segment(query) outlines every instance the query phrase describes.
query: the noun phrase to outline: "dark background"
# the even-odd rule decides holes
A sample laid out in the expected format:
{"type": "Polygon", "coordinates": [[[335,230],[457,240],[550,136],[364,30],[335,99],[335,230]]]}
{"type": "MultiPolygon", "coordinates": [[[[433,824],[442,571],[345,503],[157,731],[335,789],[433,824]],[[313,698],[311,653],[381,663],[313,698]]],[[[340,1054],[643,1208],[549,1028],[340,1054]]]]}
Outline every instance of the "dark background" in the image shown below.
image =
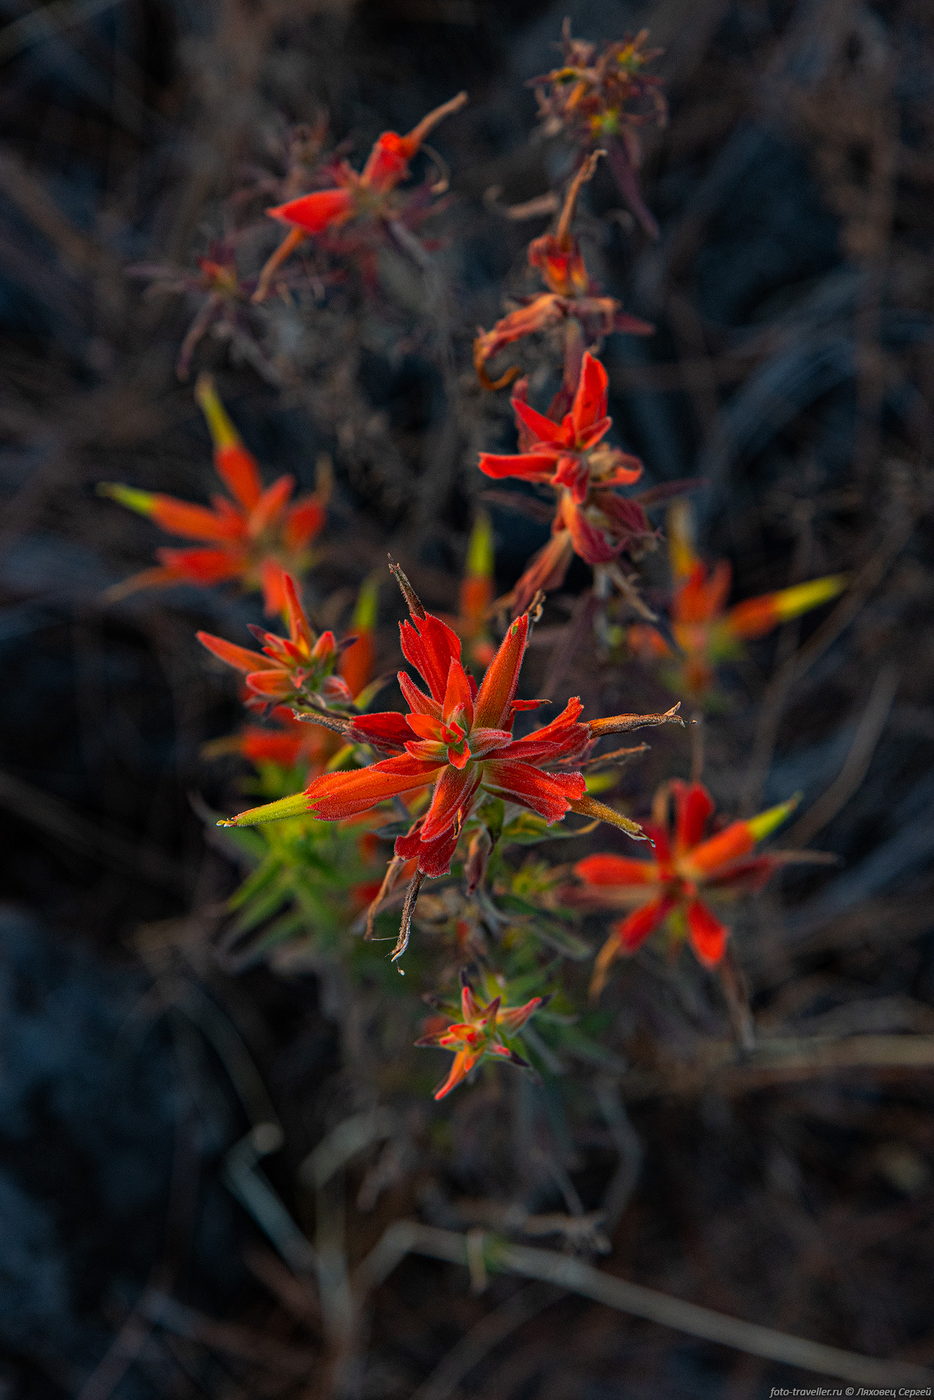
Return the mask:
{"type": "MultiPolygon", "coordinates": [[[[703,476],[697,507],[705,552],[733,560],[738,598],[839,569],[852,579],[838,607],[755,648],[713,744],[720,795],[745,812],[802,787],[807,799],[794,839],[834,853],[840,864],[788,880],[780,951],[753,928],[743,960],[762,1027],[800,1038],[872,1033],[888,1047],[855,1072],[705,1077],[697,1040],[684,1040],[680,1079],[648,1052],[641,1088],[625,1094],[624,1186],[597,1133],[571,1154],[576,1199],[596,1205],[617,1181],[611,1271],[726,1312],[871,1355],[931,1361],[930,1275],[934,1257],[930,1074],[899,1057],[897,1038],[934,1029],[929,867],[934,835],[929,451],[934,331],[934,19],[926,0],[547,4],[447,0],[124,4],[3,4],[0,223],[2,808],[5,884],[0,961],[0,1349],[9,1400],[335,1395],[333,1345],[303,1274],[299,1232],[269,1222],[277,1203],[302,1225],[332,1209],[300,1185],[298,1165],[346,1112],[348,1087],[330,1015],[310,972],[227,967],[216,948],[232,868],[202,815],[231,797],[234,768],[204,761],[199,746],[235,723],[229,686],[194,653],[193,626],[237,636],[253,604],[190,592],[108,603],[103,592],[149,559],[153,530],[94,495],[101,479],[204,498],[209,447],[198,413],[173,364],[197,300],[152,292],[140,266],[191,268],[230,216],[229,197],[275,167],[287,125],[325,114],[356,160],[384,126],[402,130],[463,86],[472,104],[435,134],[453,177],[437,258],[453,294],[434,318],[414,283],[400,285],[385,325],[273,324],[257,367],[209,337],[199,349],[260,460],[311,487],[319,454],[332,454],[338,477],[322,580],[346,597],[388,547],[417,564],[440,606],[459,568],[473,453],[511,441],[506,404],[482,400],[466,373],[472,330],[497,318],[504,290],[523,291],[522,246],[543,224],[509,222],[502,207],[539,195],[561,165],[551,146],[530,140],[535,104],[526,80],[552,65],[562,17],[596,40],[650,25],[671,104],[671,129],[647,134],[644,183],[662,238],[647,244],[602,176],[591,189],[591,255],[601,280],[659,334],[607,346],[615,420],[654,483],[703,476]],[[286,1146],[268,1159],[269,1201],[242,1160],[244,1134],[275,1115],[286,1146]]],[[[498,1400],[767,1394],[767,1386],[820,1380],[504,1277],[478,1298],[459,1268],[410,1258],[374,1296],[350,1393],[386,1398],[488,1395],[498,1400]],[[444,1358],[466,1334],[474,1343],[451,1370],[444,1358]]],[[[356,1202],[348,1229],[357,1258],[392,1218],[415,1212],[455,1229],[478,1221],[463,1202],[484,1196],[555,1210],[547,1192],[524,1198],[507,1159],[483,1162],[483,1124],[461,1089],[459,1154],[442,1182],[410,1159],[376,1164],[394,1184],[375,1212],[356,1202]]],[[[540,537],[533,522],[495,510],[499,567],[507,587],[540,537]]],[[[396,1152],[432,1131],[430,1107],[397,1104],[396,1152]]],[[[671,1031],[639,983],[629,984],[635,1025],[671,1031]]],[[[630,709],[652,706],[652,684],[634,669],[630,709]]],[[[373,1107],[357,1083],[350,1104],[373,1107]]]]}

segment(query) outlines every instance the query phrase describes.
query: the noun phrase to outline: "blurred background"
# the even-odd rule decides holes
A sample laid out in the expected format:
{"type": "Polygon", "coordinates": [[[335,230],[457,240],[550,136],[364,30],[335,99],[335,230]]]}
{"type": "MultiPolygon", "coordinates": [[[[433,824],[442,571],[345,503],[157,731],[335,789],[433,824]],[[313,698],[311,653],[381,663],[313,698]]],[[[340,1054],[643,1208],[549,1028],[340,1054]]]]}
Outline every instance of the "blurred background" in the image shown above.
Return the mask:
{"type": "MultiPolygon", "coordinates": [[[[411,1254],[353,1310],[347,1274],[393,1222],[414,1215],[444,1230],[499,1228],[573,1253],[601,1223],[608,1271],[725,1313],[866,1355],[932,1364],[934,956],[930,914],[934,787],[930,406],[934,398],[934,15],[925,0],[654,0],[650,4],[464,0],[2,0],[0,37],[0,408],[3,904],[0,908],[0,1390],[10,1400],[302,1400],[335,1396],[581,1400],[757,1396],[822,1376],[611,1310],[564,1287],[502,1275],[480,1290],[461,1267],[411,1254]],[[559,154],[535,133],[534,77],[554,65],[563,18],[596,41],[650,27],[671,107],[670,128],[645,132],[644,192],[662,230],[654,244],[634,225],[603,171],[593,183],[582,229],[597,278],[657,335],[607,344],[614,420],[653,484],[702,477],[695,504],[703,553],[733,562],[736,599],[839,570],[851,583],[835,608],[756,645],[712,740],[719,798],[745,814],[800,788],[807,796],[793,841],[833,853],[838,863],[794,875],[763,902],[740,954],[759,1026],[812,1048],[801,1060],[718,1073],[715,1044],[680,1028],[663,983],[627,979],[636,1069],[600,1080],[607,1111],[571,1144],[510,1119],[510,1143],[495,1143],[470,1088],[442,1114],[424,1095],[381,1097],[346,1067],[332,1003],[309,965],[234,964],[223,955],[224,904],[236,877],[206,813],[229,805],[239,769],[200,750],[237,723],[232,686],[194,647],[195,626],[239,639],[256,603],[193,590],[109,600],[106,590],[150,561],[154,529],[94,494],[104,480],[206,499],[210,442],[176,358],[203,301],[196,262],[230,235],[280,175],[294,123],[358,161],[384,127],[402,131],[463,87],[471,104],[431,138],[452,173],[444,207],[430,226],[437,286],[400,262],[386,308],[353,314],[324,296],[314,317],[246,310],[193,348],[193,369],[211,368],[243,435],[270,475],[290,470],[307,489],[326,460],[336,476],[320,593],[350,602],[362,574],[394,551],[442,608],[461,567],[479,448],[511,450],[509,404],[471,383],[470,338],[501,315],[503,293],[528,291],[523,247],[546,223],[514,213],[558,178],[559,154]]],[[[501,586],[509,587],[546,527],[492,502],[501,586]]],[[[658,708],[653,681],[634,665],[620,709],[658,708]]],[[[259,260],[275,243],[259,212],[252,233],[259,260]]],[[[378,1056],[381,1033],[364,1024],[359,1043],[378,1056]]]]}

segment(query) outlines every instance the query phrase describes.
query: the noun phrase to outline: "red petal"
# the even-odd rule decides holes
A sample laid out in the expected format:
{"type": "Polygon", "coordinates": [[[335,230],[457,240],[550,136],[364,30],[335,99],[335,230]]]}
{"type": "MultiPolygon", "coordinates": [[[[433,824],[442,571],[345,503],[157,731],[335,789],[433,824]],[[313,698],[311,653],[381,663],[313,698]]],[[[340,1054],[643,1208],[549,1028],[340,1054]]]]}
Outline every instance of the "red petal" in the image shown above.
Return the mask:
{"type": "Polygon", "coordinates": [[[381,134],[371,151],[360,177],[363,184],[383,192],[388,192],[405,177],[409,163],[418,148],[418,142],[390,130],[381,134]]]}
{"type": "Polygon", "coordinates": [[[236,577],[244,572],[245,562],[237,553],[210,549],[166,549],[157,550],[157,557],[172,578],[202,584],[210,584],[236,577]]]}
{"type": "Polygon", "coordinates": [[[361,770],[321,775],[314,779],[306,790],[309,801],[309,810],[321,820],[339,820],[368,810],[386,798],[423,787],[430,783],[438,771],[438,765],[418,761],[405,755],[384,760],[361,770]]]}
{"type": "Polygon", "coordinates": [[[294,479],[287,475],[279,478],[264,490],[249,518],[249,531],[252,539],[258,539],[269,530],[272,525],[278,522],[294,490],[294,479]]]}
{"type": "Polygon", "coordinates": [[[602,418],[606,417],[608,377],[605,368],[594,356],[587,352],[583,358],[580,377],[571,411],[571,415],[577,438],[581,437],[602,418]]]}
{"type": "Polygon", "coordinates": [[[346,189],[328,189],[309,194],[275,207],[265,210],[268,215],[284,223],[296,226],[305,232],[314,234],[345,221],[353,212],[352,194],[346,189]]]}
{"type": "Polygon", "coordinates": [[[681,862],[685,873],[695,873],[702,877],[713,875],[724,866],[737,860],[754,848],[756,841],[748,821],[736,821],[693,849],[681,862]]]}
{"type": "Polygon", "coordinates": [[[271,667],[273,663],[269,662],[258,653],[205,632],[199,631],[196,635],[197,640],[206,648],[225,663],[244,673],[254,672],[259,667],[271,667]]]}
{"type": "Polygon", "coordinates": [[[431,842],[422,842],[420,835],[421,822],[417,822],[410,832],[396,839],[394,850],[395,855],[407,860],[416,859],[419,872],[430,877],[438,877],[449,872],[460,835],[460,828],[454,823],[431,842]]]}
{"type": "Polygon", "coordinates": [[[427,613],[422,617],[415,616],[400,625],[401,648],[404,656],[419,672],[428,686],[431,698],[440,704],[444,697],[451,661],[460,659],[461,643],[455,632],[438,618],[427,613]]]}
{"type": "Polygon", "coordinates": [[[576,505],[570,503],[569,508],[565,509],[564,516],[576,553],[588,563],[593,564],[609,562],[619,553],[620,546],[611,544],[604,533],[593,525],[576,505]]]}
{"type": "Polygon", "coordinates": [[[217,473],[234,497],[246,511],[250,511],[259,500],[262,490],[262,485],[255,458],[241,443],[219,446],[215,451],[214,462],[217,473]]]}
{"type": "Polygon", "coordinates": [[[234,538],[243,531],[243,521],[238,517],[235,525],[218,517],[216,513],[206,507],[181,501],[169,496],[157,495],[153,497],[150,516],[165,532],[195,539],[222,542],[234,538]]]}
{"type": "Polygon", "coordinates": [[[295,581],[291,575],[284,572],[282,582],[285,605],[285,615],[291,640],[302,647],[310,654],[316,640],[298,593],[295,581]]]}
{"type": "Polygon", "coordinates": [[[669,896],[654,900],[629,914],[625,919],[614,925],[614,931],[623,950],[629,953],[634,952],[662,923],[675,903],[669,896]]]}
{"type": "Polygon", "coordinates": [[[554,469],[554,458],[550,456],[531,454],[499,455],[483,453],[478,459],[478,467],[484,474],[497,479],[510,477],[525,478],[536,480],[550,480],[554,469]]]}
{"type": "Polygon", "coordinates": [[[433,798],[424,818],[420,834],[423,841],[432,842],[449,830],[459,816],[458,829],[466,818],[467,810],[480,783],[480,769],[475,766],[468,770],[448,766],[443,771],[436,784],[433,798]]]}
{"type": "Polygon", "coordinates": [[[349,732],[353,738],[372,744],[378,748],[387,748],[402,749],[412,739],[412,731],[404,716],[396,712],[379,712],[371,714],[351,717],[349,732]]]}
{"type": "Polygon", "coordinates": [[[707,823],[714,810],[714,802],[701,783],[687,784],[677,781],[672,784],[675,810],[675,850],[681,854],[697,846],[703,839],[707,823]]]}
{"type": "Polygon", "coordinates": [[[722,613],[729,593],[731,578],[731,567],[725,560],[718,563],[708,579],[706,566],[699,560],[694,566],[689,576],[675,595],[673,612],[675,622],[686,624],[708,622],[722,613]]]}
{"type": "Polygon", "coordinates": [[[535,410],[522,399],[513,398],[512,405],[514,412],[531,434],[536,443],[550,444],[569,447],[568,435],[563,426],[535,410]]]}
{"type": "Polygon", "coordinates": [[[707,966],[715,966],[722,958],[725,950],[728,930],[701,901],[695,900],[688,907],[686,913],[690,942],[699,960],[707,966]]]}
{"type": "Polygon", "coordinates": [[[442,712],[446,719],[454,715],[457,710],[462,711],[464,728],[469,730],[474,722],[474,709],[473,694],[467,674],[459,661],[451,659],[442,707],[442,712]]]}
{"type": "Polygon", "coordinates": [[[284,581],[287,576],[281,565],[273,559],[265,559],[260,566],[261,583],[264,599],[264,610],[267,616],[278,615],[284,615],[286,607],[286,598],[284,581]]]}
{"type": "Polygon", "coordinates": [[[656,882],[659,877],[658,865],[653,861],[641,861],[609,854],[598,854],[583,859],[574,866],[575,873],[588,884],[597,886],[620,887],[640,886],[656,882]]]}
{"type": "Polygon", "coordinates": [[[528,615],[524,614],[511,624],[484,676],[476,697],[474,712],[474,723],[479,728],[504,729],[511,722],[511,707],[516,691],[528,635],[528,615]]]}
{"type": "Polygon", "coordinates": [[[288,511],[284,525],[283,536],[288,549],[296,551],[304,549],[313,538],[319,534],[325,522],[326,514],[324,507],[315,498],[309,497],[296,502],[288,511]]]}
{"type": "Polygon", "coordinates": [[[484,762],[483,786],[506,799],[527,807],[542,816],[550,823],[560,820],[569,810],[570,801],[580,798],[586,792],[582,774],[557,774],[547,773],[529,764],[514,760],[497,758],[484,762]]]}
{"type": "Polygon", "coordinates": [[[579,697],[572,697],[567,703],[565,709],[548,724],[534,731],[527,736],[514,742],[498,756],[505,758],[513,757],[526,761],[545,758],[552,759],[581,755],[592,742],[588,726],[577,722],[584,707],[579,697]]]}

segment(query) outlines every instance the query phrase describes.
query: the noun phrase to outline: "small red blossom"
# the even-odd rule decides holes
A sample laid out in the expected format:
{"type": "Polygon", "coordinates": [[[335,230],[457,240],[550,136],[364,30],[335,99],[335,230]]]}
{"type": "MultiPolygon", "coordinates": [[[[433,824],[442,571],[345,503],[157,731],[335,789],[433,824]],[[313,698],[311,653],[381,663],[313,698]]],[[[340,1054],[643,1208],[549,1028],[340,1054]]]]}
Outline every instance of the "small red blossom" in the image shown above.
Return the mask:
{"type": "Polygon", "coordinates": [[[728,561],[720,561],[711,568],[695,554],[686,507],[673,508],[669,517],[669,540],[674,589],[671,608],[671,632],[682,654],[674,656],[666,639],[652,626],[638,624],[629,629],[629,643],[634,651],[645,656],[672,657],[675,663],[670,677],[672,688],[698,702],[706,699],[714,684],[717,665],[739,654],[743,642],[765,635],[782,622],[797,617],[837,596],[846,585],[845,575],[826,576],[728,606],[732,572],[728,561]]]}
{"type": "Polygon", "coordinates": [[[405,670],[397,676],[409,713],[385,712],[341,718],[308,712],[307,720],[340,728],[348,739],[368,744],[392,755],[361,769],[321,774],[302,793],[237,814],[220,825],[248,825],[309,812],[321,820],[343,820],[367,811],[388,799],[432,791],[427,808],[395,843],[395,860],[416,860],[416,872],[403,912],[402,930],[392,957],[399,957],[407,945],[412,912],[423,877],[449,873],[462,830],[485,793],[532,810],[552,825],[571,811],[611,822],[638,840],[643,837],[640,826],[586,795],[583,773],[564,769],[585,756],[597,736],[677,720],[676,709],[661,715],[623,715],[581,722],[582,702],[574,696],[554,720],[519,739],[512,734],[516,715],[542,702],[516,699],[519,675],[528,640],[530,617],[528,612],[513,621],[478,687],[461,662],[461,639],[444,621],[426,611],[399,568],[393,567],[409,607],[410,619],[400,624],[401,651],[427,688],[423,691],[405,670]]]}
{"type": "Polygon", "coordinates": [[[141,587],[190,583],[208,586],[237,578],[245,587],[262,589],[266,614],[282,614],[287,606],[284,580],[287,573],[300,574],[310,563],[309,545],[324,524],[325,510],[321,493],[292,500],[295,484],[292,476],[282,476],[264,489],[255,459],[243,445],[207,377],[200,378],[195,394],[208,422],[214,444],[214,466],[230,496],[215,496],[210,507],[118,484],[101,484],[100,493],[151,519],[167,532],[203,542],[204,547],[158,549],[159,565],[126,581],[118,590],[121,595],[141,587]]]}
{"type": "Polygon", "coordinates": [[[284,613],[290,636],[284,638],[258,627],[250,628],[261,644],[261,652],[256,652],[205,632],[197,632],[197,640],[224,663],[245,674],[248,691],[266,701],[281,701],[313,703],[350,702],[353,697],[345,681],[334,673],[340,650],[331,631],[316,635],[300,601],[294,579],[288,574],[283,574],[284,613]]]}
{"type": "Polygon", "coordinates": [[[573,867],[585,887],[572,895],[578,904],[629,908],[632,912],[612,926],[612,934],[597,957],[592,987],[595,996],[602,989],[612,962],[621,954],[633,954],[652,933],[666,923],[676,939],[686,936],[700,962],[714,967],[723,957],[729,930],[711,910],[702,896],[706,892],[732,892],[762,885],[782,860],[774,855],[749,857],[755,846],[780,825],[797,804],[797,797],[749,819],[736,821],[706,836],[715,805],[702,784],[675,781],[661,790],[654,821],[644,827],[654,845],[653,859],[641,860],[606,854],[588,856],[573,867]]]}
{"type": "Polygon", "coordinates": [[[607,415],[608,383],[606,369],[590,352],[584,354],[579,379],[570,410],[558,423],[531,408],[518,394],[512,405],[519,421],[521,452],[517,454],[480,454],[479,469],[495,479],[514,477],[550,486],[558,493],[551,540],[534,560],[514,591],[513,600],[524,602],[537,588],[546,591],[561,584],[574,553],[593,566],[609,564],[634,543],[651,535],[651,528],[640,502],[621,497],[615,488],[638,481],[643,469],[640,459],[602,442],[613,423],[607,415]]]}
{"type": "Polygon", "coordinates": [[[567,344],[565,350],[565,377],[573,384],[577,376],[585,344],[600,344],[605,337],[614,332],[638,335],[650,335],[655,327],[623,312],[617,300],[601,295],[589,276],[578,241],[572,234],[572,221],[580,189],[593,173],[599,152],[583,163],[569,186],[555,231],[532,240],[528,249],[528,264],[539,272],[547,290],[508,313],[487,332],[481,332],[474,342],[474,366],[482,386],[497,390],[516,380],[520,372],[515,366],[492,380],[486,365],[506,347],[530,335],[565,325],[573,352],[570,364],[567,344]]]}
{"type": "Polygon", "coordinates": [[[439,1047],[454,1053],[454,1061],[447,1076],[434,1092],[435,1101],[442,1099],[464,1080],[481,1060],[487,1057],[504,1059],[527,1069],[529,1064],[505,1041],[514,1036],[544,1003],[541,997],[533,998],[522,1006],[512,1007],[503,1004],[501,995],[494,997],[485,1006],[479,1002],[465,979],[461,991],[461,1021],[428,1033],[415,1042],[418,1047],[439,1047]]]}
{"type": "Polygon", "coordinates": [[[275,273],[305,238],[339,229],[354,220],[363,219],[374,222],[392,218],[394,213],[391,197],[398,184],[409,174],[409,165],[433,129],[447,116],[459,110],[468,100],[463,92],[428,113],[406,136],[390,131],[382,133],[376,142],[361,172],[356,172],[344,161],[335,168],[335,187],[314,191],[266,210],[269,216],[289,226],[291,231],[261,271],[253,301],[262,301],[266,296],[275,273]]]}

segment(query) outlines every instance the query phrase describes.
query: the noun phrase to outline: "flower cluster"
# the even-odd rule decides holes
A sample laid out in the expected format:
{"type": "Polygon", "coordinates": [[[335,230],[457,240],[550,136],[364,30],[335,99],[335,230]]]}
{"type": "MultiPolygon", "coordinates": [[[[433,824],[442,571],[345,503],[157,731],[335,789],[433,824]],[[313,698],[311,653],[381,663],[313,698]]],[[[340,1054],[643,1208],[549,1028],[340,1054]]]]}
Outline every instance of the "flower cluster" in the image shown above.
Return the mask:
{"type": "Polygon", "coordinates": [[[478,465],[483,474],[497,479],[512,477],[549,486],[557,495],[551,540],[516,586],[513,603],[520,607],[538,590],[547,591],[561,585],[574,553],[593,566],[607,565],[636,543],[650,540],[652,531],[644,510],[637,501],[621,497],[616,488],[636,482],[644,472],[641,460],[604,442],[613,422],[607,415],[608,377],[604,366],[589,352],[584,355],[574,398],[569,412],[558,423],[535,410],[518,395],[511,401],[519,424],[521,451],[517,454],[481,454],[478,465]]]}
{"type": "Polygon", "coordinates": [[[610,965],[618,956],[635,952],[655,930],[666,925],[675,946],[687,939],[700,962],[712,967],[724,956],[728,930],[706,903],[707,894],[733,893],[763,884],[781,861],[775,856],[750,856],[757,844],[774,831],[797,805],[797,797],[749,819],[735,821],[710,835],[705,835],[714,811],[713,801],[702,784],[674,781],[662,790],[656,803],[655,820],[644,827],[655,851],[649,861],[597,853],[578,862],[574,869],[584,886],[576,895],[581,904],[632,910],[612,928],[611,935],[597,958],[592,988],[596,995],[603,988],[610,965]]]}
{"type": "Polygon", "coordinates": [[[637,655],[669,659],[668,680],[675,692],[699,703],[711,697],[718,665],[739,655],[743,642],[766,635],[783,621],[791,620],[836,597],[847,583],[843,575],[826,576],[727,606],[733,572],[727,560],[710,567],[694,553],[686,506],[680,505],[670,511],[668,527],[673,584],[671,603],[671,637],[678,650],[655,626],[635,623],[629,630],[629,646],[637,655]]]}
{"type": "MultiPolygon", "coordinates": [[[[424,683],[423,691],[405,670],[398,673],[398,683],[409,708],[406,714],[390,711],[325,722],[342,727],[348,738],[368,744],[392,755],[361,769],[321,774],[302,793],[247,810],[220,824],[244,826],[306,813],[331,822],[354,817],[391,798],[411,797],[430,788],[429,806],[395,842],[395,858],[417,862],[394,956],[398,959],[407,947],[412,913],[423,877],[448,874],[462,832],[486,794],[531,810],[552,825],[571,811],[607,820],[641,840],[640,826],[587,796],[583,772],[565,770],[588,754],[596,737],[677,719],[675,710],[662,715],[627,715],[582,722],[583,703],[575,696],[553,721],[517,739],[512,732],[518,712],[538,708],[542,701],[517,699],[519,675],[526,649],[531,618],[528,611],[512,622],[479,686],[461,664],[461,641],[448,625],[425,610],[402,571],[395,569],[411,615],[400,627],[402,653],[424,683]]],[[[309,711],[309,720],[326,721],[309,711]]]]}
{"type": "MultiPolygon", "coordinates": [[[[101,492],[196,546],[158,550],[158,565],[123,584],[119,592],[151,584],[236,582],[262,591],[266,614],[281,617],[282,627],[251,626],[256,649],[201,630],[200,645],[238,674],[250,724],[210,745],[213,753],[239,752],[255,765],[245,810],[219,821],[253,868],[230,904],[236,938],[258,937],[265,948],[295,940],[317,970],[329,955],[350,962],[347,930],[373,937],[398,920],[390,961],[398,966],[419,915],[409,961],[419,977],[433,959],[441,988],[460,980],[460,1003],[442,1001],[418,1045],[449,1050],[455,1059],[434,1097],[442,1100],[486,1059],[528,1065],[514,1043],[534,1014],[544,1013],[524,1035],[529,1054],[547,1064],[547,1038],[574,1017],[559,992],[549,1008],[543,983],[560,959],[592,965],[591,992],[600,993],[616,960],[663,933],[673,953],[687,942],[703,968],[730,972],[721,900],[760,887],[790,855],[756,849],[790,814],[795,798],[748,819],[716,823],[713,801],[702,782],[664,781],[653,802],[617,788],[620,766],[648,746],[599,752],[602,739],[649,726],[680,725],[679,702],[662,713],[600,714],[600,694],[624,694],[625,677],[607,643],[626,635],[632,652],[665,665],[680,697],[708,699],[718,667],[743,641],[836,595],[844,580],[831,575],[728,607],[729,565],[708,569],[693,549],[684,505],[671,510],[669,533],[672,580],[667,625],[643,603],[637,566],[659,536],[647,513],[652,505],[683,492],[685,482],[644,488],[641,458],[612,443],[608,374],[600,355],[606,336],[653,331],[593,283],[574,226],[578,205],[603,158],[644,231],[658,231],[639,190],[640,131],[666,114],[646,34],[599,48],[564,28],[562,65],[535,81],[545,132],[563,134],[575,147],[576,165],[563,191],[535,205],[558,213],[553,228],[531,240],[526,256],[540,289],[475,339],[474,365],[481,383],[492,391],[510,384],[518,439],[515,452],[479,452],[482,477],[523,482],[546,499],[551,537],[525,565],[507,597],[495,601],[494,531],[486,514],[474,518],[458,600],[447,611],[429,612],[399,566],[390,564],[409,612],[399,625],[401,708],[372,707],[387,678],[375,676],[377,591],[372,574],[363,586],[344,637],[348,592],[318,590],[324,629],[313,624],[302,598],[314,541],[325,525],[325,490],[295,499],[293,478],[282,475],[267,487],[207,377],[195,389],[214,443],[214,465],[225,490],[205,506],[124,485],[102,485],[101,492]],[[581,610],[535,634],[553,659],[538,668],[546,695],[568,697],[544,723],[531,715],[549,700],[521,698],[520,682],[534,628],[576,556],[593,572],[581,610]],[[557,865],[546,842],[585,837],[602,823],[643,844],[635,857],[597,851],[557,865]],[[519,345],[533,360],[528,379],[515,364],[496,375],[498,356],[519,345]],[[584,916],[610,914],[609,935],[596,955],[584,916]],[[536,363],[526,340],[534,334],[545,352],[536,363]],[[616,809],[649,812],[644,824],[616,809]]],[[[295,140],[289,171],[254,190],[289,233],[261,269],[241,277],[231,242],[201,262],[194,286],[206,299],[182,346],[182,369],[206,329],[220,327],[232,343],[246,323],[269,324],[292,293],[313,268],[332,265],[365,291],[386,244],[408,251],[420,273],[431,260],[411,231],[434,188],[404,185],[432,130],[467,101],[460,93],[405,133],[382,132],[361,169],[323,156],[326,121],[295,140]],[[310,240],[313,253],[279,274],[292,253],[310,240]]],[[[704,772],[699,720],[695,723],[692,772],[704,772]]]]}
{"type": "Polygon", "coordinates": [[[168,533],[202,542],[202,547],[158,549],[158,565],[126,581],[118,590],[122,595],[136,588],[186,583],[209,585],[237,579],[244,588],[261,588],[267,615],[283,614],[287,607],[285,580],[287,573],[301,574],[311,561],[309,546],[325,522],[325,504],[322,492],[292,500],[296,482],[286,474],[264,489],[256,460],[244,446],[207,377],[200,378],[196,392],[213,438],[215,470],[230,496],[215,496],[209,507],[119,484],[102,484],[99,492],[151,520],[168,533]]]}

